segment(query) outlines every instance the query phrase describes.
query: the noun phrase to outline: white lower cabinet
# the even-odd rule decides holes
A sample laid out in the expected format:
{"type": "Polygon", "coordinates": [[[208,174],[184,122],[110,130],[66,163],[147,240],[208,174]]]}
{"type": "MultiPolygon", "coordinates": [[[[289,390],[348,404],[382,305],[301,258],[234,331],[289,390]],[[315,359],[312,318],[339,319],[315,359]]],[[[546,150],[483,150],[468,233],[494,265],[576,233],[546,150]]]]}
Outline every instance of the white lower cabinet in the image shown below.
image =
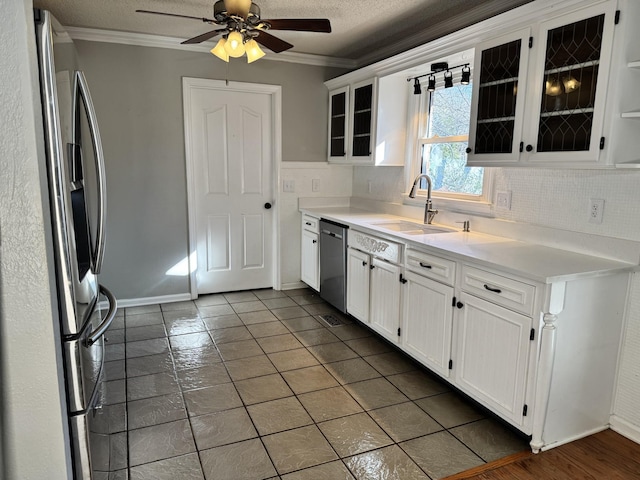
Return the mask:
{"type": "Polygon", "coordinates": [[[403,308],[401,338],[401,347],[415,358],[434,371],[445,377],[449,376],[449,362],[451,358],[453,299],[454,288],[440,283],[407,270],[405,277],[407,281],[403,289],[403,308]]]}
{"type": "Polygon", "coordinates": [[[454,381],[456,386],[500,415],[520,426],[526,413],[525,398],[530,349],[533,342],[531,334],[532,322],[531,318],[468,294],[461,294],[457,304],[455,318],[457,324],[456,335],[456,356],[453,360],[454,381]]]}
{"type": "Polygon", "coordinates": [[[401,286],[400,279],[401,267],[373,257],[370,281],[370,327],[392,342],[397,342],[399,333],[398,331],[400,323],[400,302],[401,286]]]}
{"type": "Polygon", "coordinates": [[[318,237],[317,233],[304,230],[302,231],[301,254],[301,280],[317,291],[319,290],[319,260],[318,237]]]}
{"type": "Polygon", "coordinates": [[[348,247],[347,252],[347,312],[361,321],[365,323],[369,323],[370,278],[370,255],[348,247]]]}

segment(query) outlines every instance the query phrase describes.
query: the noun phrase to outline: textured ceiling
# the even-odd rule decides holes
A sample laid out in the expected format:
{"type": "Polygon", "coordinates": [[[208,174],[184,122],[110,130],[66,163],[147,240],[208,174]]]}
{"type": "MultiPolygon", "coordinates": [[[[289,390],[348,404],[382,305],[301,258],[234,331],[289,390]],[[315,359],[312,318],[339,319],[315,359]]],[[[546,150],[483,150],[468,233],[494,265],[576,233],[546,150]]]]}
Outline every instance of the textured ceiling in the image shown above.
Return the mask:
{"type": "MultiPolygon", "coordinates": [[[[270,32],[294,45],[293,52],[323,55],[357,60],[370,59],[390,53],[390,45],[400,43],[403,49],[413,46],[446,33],[436,27],[444,21],[449,30],[458,29],[532,0],[324,0],[320,2],[309,0],[257,0],[263,18],[328,18],[332,25],[332,33],[270,32]],[[407,45],[409,36],[414,45],[407,45]]],[[[194,20],[135,13],[136,8],[209,18],[213,16],[213,0],[34,0],[34,6],[51,10],[63,25],[69,26],[152,34],[186,39],[211,30],[210,26],[194,20]]]]}

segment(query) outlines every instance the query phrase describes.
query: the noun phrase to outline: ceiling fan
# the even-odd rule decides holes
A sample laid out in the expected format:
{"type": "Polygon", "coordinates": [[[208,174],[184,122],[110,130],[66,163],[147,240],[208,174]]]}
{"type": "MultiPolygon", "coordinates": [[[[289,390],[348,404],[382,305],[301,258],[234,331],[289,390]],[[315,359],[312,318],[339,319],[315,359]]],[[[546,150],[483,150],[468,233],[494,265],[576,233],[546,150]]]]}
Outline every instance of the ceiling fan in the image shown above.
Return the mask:
{"type": "Polygon", "coordinates": [[[331,33],[330,21],[326,19],[273,19],[265,20],[261,19],[259,6],[250,0],[217,0],[213,6],[214,19],[146,10],[136,10],[136,12],[177,17],[197,20],[220,27],[181,42],[183,44],[195,44],[203,42],[219,35],[223,36],[210,52],[228,63],[230,57],[238,58],[246,53],[248,64],[265,55],[258,44],[268,48],[276,54],[290,49],[293,45],[270,34],[266,30],[282,30],[331,33]]]}

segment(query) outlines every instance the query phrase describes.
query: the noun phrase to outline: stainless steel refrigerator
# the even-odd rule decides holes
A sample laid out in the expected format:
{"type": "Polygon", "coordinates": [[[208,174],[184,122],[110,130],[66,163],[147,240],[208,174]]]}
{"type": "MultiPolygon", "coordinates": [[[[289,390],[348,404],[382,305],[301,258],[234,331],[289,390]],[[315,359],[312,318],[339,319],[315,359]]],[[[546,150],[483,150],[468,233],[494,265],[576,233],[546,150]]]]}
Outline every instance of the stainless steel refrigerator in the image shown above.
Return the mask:
{"type": "Polygon", "coordinates": [[[109,423],[99,409],[104,398],[104,334],[116,315],[116,300],[109,290],[97,282],[103,262],[105,243],[106,183],[101,141],[94,108],[83,72],[79,69],[75,47],[70,37],[50,13],[43,10],[34,10],[35,16],[50,203],[61,336],[72,459],[75,479],[96,479],[109,470],[109,423]],[[100,308],[101,298],[106,299],[107,308],[100,308]]]}

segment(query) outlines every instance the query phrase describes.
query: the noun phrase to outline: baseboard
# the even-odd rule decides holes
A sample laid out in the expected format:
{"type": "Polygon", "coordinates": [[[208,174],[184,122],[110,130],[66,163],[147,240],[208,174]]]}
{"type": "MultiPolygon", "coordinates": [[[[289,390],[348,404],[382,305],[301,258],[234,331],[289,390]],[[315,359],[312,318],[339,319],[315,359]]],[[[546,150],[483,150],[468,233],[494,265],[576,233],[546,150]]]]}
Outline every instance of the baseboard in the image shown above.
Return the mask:
{"type": "MultiPolygon", "coordinates": [[[[126,299],[118,299],[117,302],[118,308],[123,308],[157,304],[170,303],[191,300],[191,293],[182,293],[180,294],[167,295],[163,296],[149,297],[126,299]]],[[[106,308],[109,306],[105,300],[100,303],[100,308],[106,308]]]]}
{"type": "Polygon", "coordinates": [[[308,288],[308,285],[303,282],[299,282],[283,283],[281,286],[281,290],[291,290],[301,288],[308,288]]]}
{"type": "Polygon", "coordinates": [[[610,420],[610,428],[614,431],[639,444],[640,444],[640,426],[631,423],[615,415],[611,415],[610,420]]]}

